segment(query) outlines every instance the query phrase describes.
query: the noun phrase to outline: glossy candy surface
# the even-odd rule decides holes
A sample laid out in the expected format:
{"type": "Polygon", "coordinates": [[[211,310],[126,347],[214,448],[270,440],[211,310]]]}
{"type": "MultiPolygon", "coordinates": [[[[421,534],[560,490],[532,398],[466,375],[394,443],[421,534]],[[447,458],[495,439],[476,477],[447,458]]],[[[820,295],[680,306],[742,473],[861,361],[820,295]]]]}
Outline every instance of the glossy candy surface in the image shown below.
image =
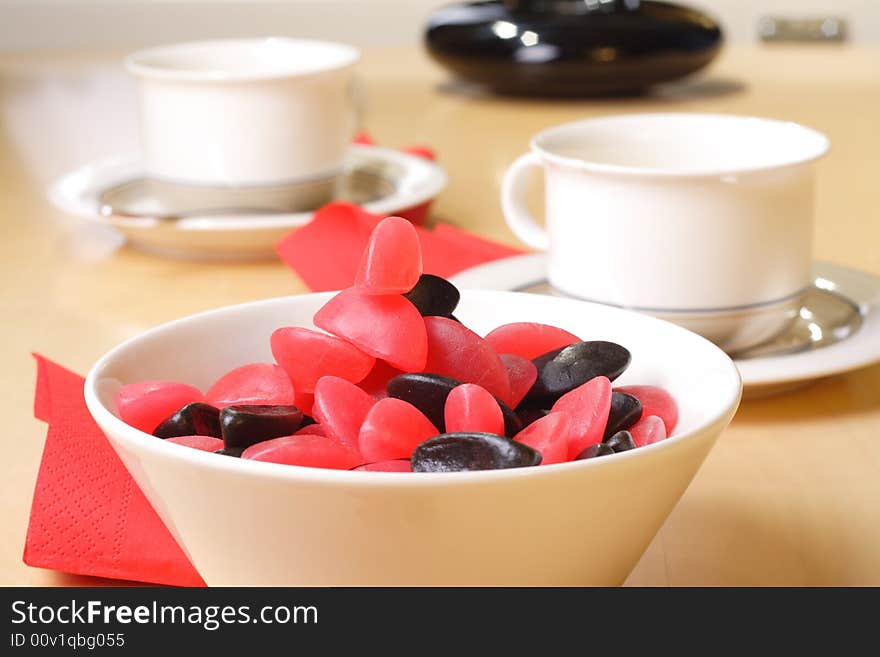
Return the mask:
{"type": "Polygon", "coordinates": [[[569,435],[569,459],[574,458],[590,445],[601,442],[610,409],[612,392],[610,381],[604,377],[596,377],[562,396],[552,407],[551,411],[563,411],[569,413],[572,418],[572,424],[569,435]]]}
{"type": "Polygon", "coordinates": [[[417,284],[422,273],[422,253],[418,235],[411,222],[399,217],[387,217],[378,223],[372,232],[357,271],[354,285],[359,291],[369,294],[401,294],[409,291],[417,284]]]}
{"type": "Polygon", "coordinates": [[[153,432],[154,436],[165,439],[182,436],[209,436],[217,438],[221,438],[220,417],[220,412],[218,408],[202,402],[193,402],[181,408],[176,412],[157,426],[153,432]]]}
{"type": "Polygon", "coordinates": [[[404,372],[382,360],[376,360],[375,364],[368,375],[357,385],[377,400],[388,397],[387,386],[390,380],[404,372]]]}
{"type": "Polygon", "coordinates": [[[511,438],[521,431],[523,427],[523,424],[516,412],[503,402],[496,398],[501,409],[504,420],[504,435],[511,438]]]}
{"type": "Polygon", "coordinates": [[[356,383],[364,379],[373,367],[376,361],[374,357],[363,352],[352,344],[340,338],[306,328],[296,327],[284,327],[273,332],[270,341],[272,353],[277,363],[285,370],[292,382],[297,393],[313,393],[315,384],[321,376],[330,375],[337,376],[356,383]]]}
{"type": "Polygon", "coordinates": [[[207,402],[219,409],[234,404],[293,405],[295,397],[293,385],[285,371],[277,365],[269,363],[252,363],[234,369],[224,375],[214,383],[205,395],[207,402]]]}
{"type": "Polygon", "coordinates": [[[445,432],[445,406],[448,395],[456,387],[463,383],[450,377],[428,373],[405,373],[392,378],[387,385],[387,392],[389,396],[406,401],[419,409],[440,432],[445,432]]]}
{"type": "Polygon", "coordinates": [[[150,434],[166,419],[187,404],[202,400],[203,396],[200,390],[192,386],[176,382],[155,380],[124,385],[117,394],[117,407],[120,418],[129,425],[150,434]]]}
{"type": "Polygon", "coordinates": [[[384,472],[412,472],[411,468],[410,461],[405,459],[396,459],[366,464],[353,468],[357,471],[384,472]]]}
{"type": "Polygon", "coordinates": [[[527,427],[534,422],[547,415],[550,411],[549,409],[531,408],[524,408],[516,410],[516,414],[523,427],[527,427]]]}
{"type": "Polygon", "coordinates": [[[531,405],[538,401],[553,400],[598,376],[603,376],[612,381],[624,372],[630,361],[630,352],[616,343],[604,341],[590,341],[577,343],[543,355],[533,360],[539,372],[536,382],[525,398],[531,405]]]}
{"type": "Polygon", "coordinates": [[[198,435],[187,435],[185,436],[176,436],[167,438],[167,442],[185,446],[203,451],[214,452],[224,447],[221,439],[212,436],[198,435]]]}
{"type": "Polygon", "coordinates": [[[613,391],[612,393],[609,414],[605,429],[603,435],[603,441],[618,432],[627,429],[637,422],[641,417],[643,412],[641,404],[638,399],[631,395],[623,392],[613,391]]]}
{"type": "Polygon", "coordinates": [[[457,306],[460,299],[460,293],[454,285],[442,277],[430,274],[422,274],[415,286],[403,295],[419,310],[422,316],[442,316],[447,317],[451,316],[457,306]]]}
{"type": "Polygon", "coordinates": [[[302,435],[306,434],[327,436],[326,431],[322,425],[318,423],[313,423],[301,427],[292,435],[302,435]]]}
{"type": "Polygon", "coordinates": [[[425,371],[452,377],[466,383],[473,383],[481,386],[506,403],[510,400],[510,384],[506,368],[491,345],[477,334],[458,322],[444,317],[425,317],[424,322],[427,332],[428,350],[427,359],[424,367],[425,371]]]}
{"type": "Polygon", "coordinates": [[[261,405],[231,405],[220,411],[220,423],[225,447],[246,447],[265,440],[293,434],[300,426],[302,419],[302,412],[295,406],[261,405]]]}
{"type": "Polygon", "coordinates": [[[347,470],[362,464],[362,458],[355,452],[326,437],[312,434],[280,437],[258,443],[247,448],[241,455],[243,459],[301,466],[347,470]]]}
{"type": "Polygon", "coordinates": [[[376,401],[356,385],[338,377],[328,376],[320,378],[316,386],[312,416],[322,425],[327,436],[334,439],[351,450],[357,451],[358,437],[362,425],[369,411],[376,401]]]}
{"type": "Polygon", "coordinates": [[[572,418],[570,414],[565,412],[552,412],[536,420],[515,436],[514,440],[528,445],[542,454],[542,465],[564,462],[568,460],[568,438],[572,423],[572,418]]]}
{"type": "Polygon", "coordinates": [[[419,444],[439,433],[436,427],[414,406],[400,399],[389,397],[377,402],[368,412],[360,429],[358,440],[358,448],[366,461],[375,462],[399,459],[408,459],[419,444]]]}
{"type": "Polygon", "coordinates": [[[451,391],[446,400],[444,413],[445,419],[445,431],[449,433],[466,432],[490,433],[504,436],[504,418],[501,408],[493,395],[483,388],[474,384],[463,384],[456,387],[451,391]]]}
{"type": "Polygon", "coordinates": [[[509,401],[509,405],[515,408],[523,399],[534,383],[537,377],[537,369],[532,361],[515,354],[500,354],[499,357],[507,370],[511,391],[509,401]]]}
{"type": "Polygon", "coordinates": [[[302,411],[306,417],[311,417],[314,401],[314,393],[309,393],[296,391],[294,399],[294,405],[302,411]]]}
{"type": "Polygon", "coordinates": [[[532,322],[518,322],[501,325],[486,335],[486,339],[499,354],[514,354],[526,359],[532,360],[544,354],[581,341],[579,337],[555,326],[532,322]]]}
{"type": "Polygon", "coordinates": [[[636,445],[630,432],[625,430],[617,432],[602,442],[607,446],[612,449],[615,453],[635,449],[636,445]]]}
{"type": "Polygon", "coordinates": [[[400,295],[373,295],[361,293],[357,289],[351,288],[341,292],[329,300],[314,316],[314,324],[324,330],[350,341],[362,351],[374,357],[379,358],[404,371],[419,371],[424,369],[428,351],[428,342],[424,320],[414,305],[400,295]]]}
{"type": "Polygon", "coordinates": [[[541,454],[527,445],[503,437],[485,433],[450,433],[434,437],[418,446],[413,454],[411,465],[413,472],[448,472],[499,469],[533,466],[541,463],[541,454]]]}
{"type": "Polygon", "coordinates": [[[631,427],[629,429],[636,447],[641,447],[655,443],[665,439],[668,436],[662,419],[657,416],[650,415],[644,417],[631,427]]]}
{"type": "Polygon", "coordinates": [[[671,434],[678,422],[679,413],[676,401],[666,390],[657,386],[643,385],[632,385],[615,388],[616,391],[629,394],[637,398],[642,405],[644,417],[652,415],[658,416],[663,420],[667,434],[671,434]]]}
{"type": "Polygon", "coordinates": [[[597,443],[588,446],[572,460],[582,460],[615,454],[614,449],[603,443],[597,443]]]}
{"type": "Polygon", "coordinates": [[[214,453],[218,454],[232,457],[236,458],[240,458],[245,448],[241,447],[222,447],[222,448],[215,450],[214,453]]]}

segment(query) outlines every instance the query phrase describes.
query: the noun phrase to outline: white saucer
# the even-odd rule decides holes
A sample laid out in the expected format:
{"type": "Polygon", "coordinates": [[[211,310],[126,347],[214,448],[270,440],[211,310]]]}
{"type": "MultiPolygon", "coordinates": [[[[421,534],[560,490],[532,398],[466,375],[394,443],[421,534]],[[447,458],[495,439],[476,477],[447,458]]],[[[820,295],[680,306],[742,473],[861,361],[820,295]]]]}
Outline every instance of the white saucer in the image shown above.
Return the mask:
{"type": "MultiPolygon", "coordinates": [[[[141,158],[131,154],[88,164],[64,175],[49,188],[49,199],[59,209],[87,220],[114,227],[124,233],[132,246],[161,256],[202,259],[248,259],[272,257],[274,244],[289,231],[310,221],[313,212],[233,215],[227,214],[189,216],[171,221],[149,217],[129,217],[102,213],[102,194],[108,190],[145,176],[141,158]]],[[[447,185],[447,176],[444,170],[434,162],[398,151],[369,145],[351,145],[346,164],[346,176],[365,174],[361,179],[376,180],[377,191],[370,200],[358,201],[367,211],[379,214],[392,214],[416,207],[434,198],[447,185]]]]}
{"type": "MultiPolygon", "coordinates": [[[[734,359],[741,373],[746,397],[754,398],[775,394],[799,387],[815,379],[837,374],[880,362],[880,277],[828,263],[818,262],[813,267],[815,290],[840,298],[844,305],[848,303],[861,318],[852,332],[825,340],[819,335],[816,341],[802,349],[773,355],[734,359]]],[[[542,253],[532,253],[486,263],[459,273],[450,280],[459,287],[472,289],[528,290],[532,288],[540,289],[542,283],[546,283],[546,255],[542,253]]]]}

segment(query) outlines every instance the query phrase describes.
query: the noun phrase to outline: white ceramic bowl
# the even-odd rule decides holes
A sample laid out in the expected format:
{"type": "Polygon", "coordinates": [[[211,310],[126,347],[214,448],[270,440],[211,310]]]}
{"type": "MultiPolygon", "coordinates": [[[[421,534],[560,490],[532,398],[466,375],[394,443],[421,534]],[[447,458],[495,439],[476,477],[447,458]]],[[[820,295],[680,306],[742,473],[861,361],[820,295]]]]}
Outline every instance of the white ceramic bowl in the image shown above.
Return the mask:
{"type": "Polygon", "coordinates": [[[632,365],[616,383],[661,384],[674,394],[680,406],[680,422],[671,439],[633,451],[587,461],[519,469],[463,473],[379,473],[315,469],[232,459],[160,441],[125,424],[115,415],[115,396],[120,384],[156,378],[181,380],[205,388],[229,368],[253,361],[272,361],[268,338],[277,326],[311,326],[311,316],[331,295],[325,293],[267,300],[210,311],[159,326],[123,343],[101,358],[87,375],[85,402],[126,466],[209,585],[614,585],[622,583],[691,481],[712,446],[735,412],[742,392],[739,374],[729,358],[710,342],[673,324],[619,309],[567,299],[507,292],[465,291],[455,315],[482,335],[503,322],[540,321],[564,327],[586,339],[610,339],[632,351],[632,365]]]}

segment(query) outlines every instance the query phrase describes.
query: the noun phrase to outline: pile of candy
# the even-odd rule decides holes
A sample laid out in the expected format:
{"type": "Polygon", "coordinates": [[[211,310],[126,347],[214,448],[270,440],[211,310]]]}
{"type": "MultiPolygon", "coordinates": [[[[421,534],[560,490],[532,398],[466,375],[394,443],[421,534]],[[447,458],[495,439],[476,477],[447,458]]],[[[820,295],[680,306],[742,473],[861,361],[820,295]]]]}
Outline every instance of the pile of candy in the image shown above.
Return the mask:
{"type": "Polygon", "coordinates": [[[150,381],[124,385],[116,398],[120,418],[131,426],[171,442],[234,457],[303,466],[370,471],[442,472],[523,467],[599,457],[657,442],[673,432],[678,416],[676,403],[665,390],[650,385],[613,388],[611,382],[627,368],[631,354],[621,345],[605,341],[586,341],[561,328],[533,322],[503,324],[482,338],[453,316],[459,300],[459,290],[440,277],[422,273],[421,250],[416,232],[408,221],[391,216],[376,225],[353,286],[330,299],[314,316],[314,324],[327,333],[299,327],[281,327],[271,335],[271,349],[277,363],[252,363],[229,371],[204,392],[180,382],[150,381]]]}

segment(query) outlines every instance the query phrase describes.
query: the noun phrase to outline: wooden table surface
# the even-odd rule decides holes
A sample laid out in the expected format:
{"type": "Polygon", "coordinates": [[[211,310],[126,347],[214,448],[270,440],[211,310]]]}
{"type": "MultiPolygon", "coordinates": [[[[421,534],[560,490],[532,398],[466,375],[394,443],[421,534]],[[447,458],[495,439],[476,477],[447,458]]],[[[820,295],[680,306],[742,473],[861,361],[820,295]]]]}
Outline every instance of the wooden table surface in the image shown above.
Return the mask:
{"type": "MultiPolygon", "coordinates": [[[[0,485],[0,585],[76,585],[102,582],[26,567],[21,560],[29,507],[46,427],[31,416],[35,368],[29,352],[38,351],[82,373],[104,352],[122,340],[159,323],[218,306],[306,291],[301,282],[279,262],[205,264],[160,259],[126,248],[116,234],[62,215],[46,202],[46,188],[55,176],[91,159],[136,146],[133,87],[118,64],[118,54],[0,55],[0,275],[2,279],[4,360],[0,394],[4,408],[3,476],[0,485]]],[[[703,77],[643,98],[568,101],[508,100],[481,96],[455,85],[419,51],[367,51],[361,69],[369,97],[366,126],[383,145],[431,144],[450,173],[450,184],[435,204],[435,216],[494,239],[516,244],[500,216],[499,181],[507,165],[527,147],[528,137],[543,127],[588,116],[635,111],[704,111],[762,115],[802,122],[829,135],[833,151],[819,164],[815,257],[880,275],[880,66],[880,48],[811,47],[729,48],[703,77]]],[[[745,403],[628,580],[634,585],[880,585],[880,365],[818,382],[796,393],[745,403]]]]}

